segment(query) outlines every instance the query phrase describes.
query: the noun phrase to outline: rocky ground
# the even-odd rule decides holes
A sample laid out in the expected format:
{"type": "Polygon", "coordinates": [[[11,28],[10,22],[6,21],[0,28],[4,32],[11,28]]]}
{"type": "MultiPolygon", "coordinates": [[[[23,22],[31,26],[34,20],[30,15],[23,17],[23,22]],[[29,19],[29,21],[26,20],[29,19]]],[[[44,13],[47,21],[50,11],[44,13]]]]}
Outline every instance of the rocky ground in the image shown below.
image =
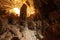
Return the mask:
{"type": "Polygon", "coordinates": [[[24,21],[19,24],[18,20],[17,19],[12,21],[10,20],[11,21],[7,20],[10,18],[8,17],[1,16],[0,19],[0,40],[38,40],[43,38],[43,35],[41,33],[41,28],[37,27],[40,29],[36,29],[36,25],[37,26],[41,26],[41,21],[36,21],[36,22],[32,21],[28,22],[29,21],[24,21]],[[38,24],[38,22],[39,22],[39,23],[38,24]],[[36,24],[37,22],[37,25],[36,24]],[[38,37],[39,37],[39,38],[38,39],[38,37]]]}

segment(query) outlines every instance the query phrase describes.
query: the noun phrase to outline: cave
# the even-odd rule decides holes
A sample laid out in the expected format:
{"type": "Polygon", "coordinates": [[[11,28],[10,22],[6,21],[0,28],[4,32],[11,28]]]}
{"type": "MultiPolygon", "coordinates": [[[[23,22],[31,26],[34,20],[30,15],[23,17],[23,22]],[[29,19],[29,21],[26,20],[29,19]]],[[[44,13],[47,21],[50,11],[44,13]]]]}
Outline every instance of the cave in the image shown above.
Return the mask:
{"type": "Polygon", "coordinates": [[[4,1],[0,0],[0,40],[60,40],[60,0],[2,0],[4,1]]]}

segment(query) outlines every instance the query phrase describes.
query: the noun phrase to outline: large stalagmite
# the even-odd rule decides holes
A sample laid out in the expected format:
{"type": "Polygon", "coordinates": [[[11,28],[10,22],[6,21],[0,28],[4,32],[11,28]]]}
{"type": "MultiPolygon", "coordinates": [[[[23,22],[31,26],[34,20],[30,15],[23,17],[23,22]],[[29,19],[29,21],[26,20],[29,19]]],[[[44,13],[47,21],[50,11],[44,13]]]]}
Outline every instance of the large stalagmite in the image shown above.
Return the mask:
{"type": "Polygon", "coordinates": [[[20,19],[25,21],[27,17],[27,13],[26,9],[27,11],[27,7],[24,3],[20,10],[21,11],[20,14],[20,19]]]}

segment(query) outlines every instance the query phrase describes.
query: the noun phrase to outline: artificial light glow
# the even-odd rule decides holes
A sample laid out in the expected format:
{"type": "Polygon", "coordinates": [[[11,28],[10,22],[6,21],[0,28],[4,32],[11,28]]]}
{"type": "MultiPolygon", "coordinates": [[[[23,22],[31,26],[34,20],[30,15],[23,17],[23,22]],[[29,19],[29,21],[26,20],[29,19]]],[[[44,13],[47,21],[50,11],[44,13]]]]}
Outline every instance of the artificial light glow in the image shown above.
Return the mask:
{"type": "Polygon", "coordinates": [[[32,7],[27,7],[27,17],[31,17],[30,16],[35,13],[35,9],[32,7]]]}
{"type": "Polygon", "coordinates": [[[14,8],[9,11],[16,15],[16,13],[19,17],[20,15],[20,10],[18,8],[14,8]]]}

